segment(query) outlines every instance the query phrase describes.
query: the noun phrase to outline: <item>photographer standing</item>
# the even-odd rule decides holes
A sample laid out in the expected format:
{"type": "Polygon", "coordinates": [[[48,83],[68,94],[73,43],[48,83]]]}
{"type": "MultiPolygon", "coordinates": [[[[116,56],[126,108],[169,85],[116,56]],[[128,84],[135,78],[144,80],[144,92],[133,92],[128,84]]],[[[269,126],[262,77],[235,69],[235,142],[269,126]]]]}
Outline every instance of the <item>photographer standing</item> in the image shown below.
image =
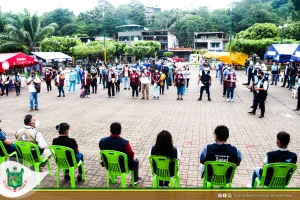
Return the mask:
{"type": "Polygon", "coordinates": [[[39,79],[34,71],[31,72],[31,78],[30,76],[27,80],[27,85],[29,85],[29,92],[30,106],[30,110],[28,111],[33,111],[34,107],[36,109],[34,110],[39,110],[38,105],[38,95],[39,95],[35,86],[36,84],[39,85],[41,84],[41,80],[39,79]]]}

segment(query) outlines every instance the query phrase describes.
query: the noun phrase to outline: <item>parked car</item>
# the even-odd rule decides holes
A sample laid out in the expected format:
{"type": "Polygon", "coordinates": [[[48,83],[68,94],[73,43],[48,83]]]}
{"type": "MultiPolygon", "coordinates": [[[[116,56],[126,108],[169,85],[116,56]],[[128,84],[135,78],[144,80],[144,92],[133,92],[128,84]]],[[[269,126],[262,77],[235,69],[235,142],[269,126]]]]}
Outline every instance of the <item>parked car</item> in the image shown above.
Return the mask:
{"type": "Polygon", "coordinates": [[[184,62],[184,58],[181,58],[177,56],[173,56],[175,57],[172,57],[172,60],[175,62],[184,62]]]}

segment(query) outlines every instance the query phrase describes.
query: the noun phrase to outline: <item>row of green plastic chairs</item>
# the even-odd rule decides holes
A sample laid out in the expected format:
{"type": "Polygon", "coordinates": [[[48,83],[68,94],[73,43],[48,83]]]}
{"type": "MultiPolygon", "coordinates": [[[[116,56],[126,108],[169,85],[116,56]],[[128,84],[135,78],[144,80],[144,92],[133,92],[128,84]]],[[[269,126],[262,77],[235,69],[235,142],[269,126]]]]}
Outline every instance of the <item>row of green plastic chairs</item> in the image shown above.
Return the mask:
{"type": "MultiPolygon", "coordinates": [[[[110,186],[110,180],[114,185],[116,182],[116,177],[120,175],[122,188],[126,188],[126,175],[131,173],[131,184],[134,188],[134,170],[129,170],[128,163],[128,158],[126,154],[121,152],[108,150],[102,150],[100,153],[101,158],[107,171],[106,176],[106,185],[108,189],[110,186]],[[122,156],[124,161],[124,167],[119,162],[122,156]]],[[[268,164],[264,166],[261,180],[256,178],[254,186],[260,185],[265,188],[285,188],[289,183],[292,176],[297,169],[297,165],[288,163],[276,163],[272,164],[268,164]],[[273,175],[267,187],[265,184],[268,168],[273,168],[273,175]]],[[[175,187],[175,182],[178,189],[180,186],[180,176],[178,168],[179,163],[177,159],[172,159],[162,156],[149,156],[149,161],[153,177],[153,188],[158,188],[159,184],[159,181],[169,181],[171,189],[175,187]],[[169,167],[171,162],[174,162],[174,176],[171,177],[169,167]],[[154,169],[153,162],[157,165],[154,169]]],[[[203,188],[219,187],[224,188],[230,188],[236,168],[236,164],[225,162],[210,161],[205,163],[204,168],[205,173],[203,183],[203,188]],[[231,173],[229,177],[227,173],[230,168],[231,173]],[[209,170],[213,173],[208,174],[209,170]]],[[[85,176],[84,165],[82,161],[77,162],[75,158],[75,153],[71,148],[53,145],[48,147],[49,148],[57,166],[56,173],[56,177],[57,189],[59,186],[59,172],[61,169],[65,175],[65,170],[69,170],[71,187],[75,189],[75,169],[80,166],[82,167],[82,177],[85,181],[85,176]],[[70,152],[74,166],[70,166],[66,154],[67,150],[70,152]]],[[[33,166],[36,172],[39,172],[40,164],[47,162],[49,173],[52,176],[48,157],[44,159],[41,158],[38,146],[32,143],[26,142],[15,142],[14,144],[18,152],[22,159],[23,165],[33,166]],[[36,150],[38,159],[34,159],[31,149],[33,148],[36,150]]],[[[0,150],[2,150],[4,156],[0,156],[0,164],[4,162],[8,157],[15,156],[18,163],[18,156],[16,152],[9,154],[6,151],[2,142],[0,140],[0,150]]]]}

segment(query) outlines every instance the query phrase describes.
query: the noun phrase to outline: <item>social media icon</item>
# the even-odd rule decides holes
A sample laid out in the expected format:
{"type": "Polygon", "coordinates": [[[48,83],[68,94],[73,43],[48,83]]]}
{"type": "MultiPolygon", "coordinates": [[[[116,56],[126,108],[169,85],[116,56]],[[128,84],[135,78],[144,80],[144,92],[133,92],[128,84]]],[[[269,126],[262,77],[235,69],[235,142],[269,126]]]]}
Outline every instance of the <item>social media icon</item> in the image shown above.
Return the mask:
{"type": "Polygon", "coordinates": [[[226,198],[227,196],[227,194],[225,192],[223,195],[223,198],[226,198]]]}
{"type": "Polygon", "coordinates": [[[223,196],[220,192],[218,195],[219,198],[222,198],[223,196]]]}

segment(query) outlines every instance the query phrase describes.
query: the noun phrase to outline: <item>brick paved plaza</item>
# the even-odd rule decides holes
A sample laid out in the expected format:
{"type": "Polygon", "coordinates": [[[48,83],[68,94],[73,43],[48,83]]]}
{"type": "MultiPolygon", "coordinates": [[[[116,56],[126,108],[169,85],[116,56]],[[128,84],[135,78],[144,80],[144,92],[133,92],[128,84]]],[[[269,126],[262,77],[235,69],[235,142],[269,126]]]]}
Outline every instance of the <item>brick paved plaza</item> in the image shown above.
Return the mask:
{"type": "MultiPolygon", "coordinates": [[[[211,103],[204,94],[203,101],[197,101],[200,86],[196,85],[198,68],[192,66],[191,73],[190,86],[182,101],[177,101],[176,90],[172,87],[158,100],[152,100],[154,88],[150,87],[150,100],[131,99],[131,91],[124,90],[121,83],[121,92],[113,99],[107,99],[107,90],[103,90],[101,85],[98,89],[98,94],[92,94],[90,98],[79,98],[79,84],[76,93],[66,94],[65,98],[57,98],[58,93],[55,85],[52,93],[47,93],[45,81],[42,85],[42,91],[39,98],[39,110],[31,113],[36,115],[41,124],[39,128],[49,146],[53,138],[58,136],[55,126],[62,122],[68,122],[71,127],[71,137],[75,138],[84,157],[85,170],[87,179],[83,182],[76,183],[76,187],[94,188],[105,187],[106,182],[105,169],[100,166],[99,145],[100,138],[110,135],[109,128],[112,122],[120,122],[122,126],[122,137],[128,139],[136,155],[140,161],[140,175],[144,177],[144,181],[136,187],[151,187],[153,181],[148,160],[148,152],[151,146],[154,145],[157,134],[162,130],[168,130],[172,134],[174,145],[182,151],[182,157],[179,168],[181,176],[181,187],[202,187],[202,180],[199,174],[199,153],[206,144],[214,142],[213,134],[214,128],[218,125],[226,125],[230,131],[229,143],[238,147],[242,151],[243,159],[235,174],[232,187],[244,187],[251,182],[251,178],[254,167],[263,165],[266,152],[276,149],[276,134],[283,130],[291,134],[289,149],[300,155],[299,134],[300,126],[299,122],[300,112],[293,111],[298,100],[291,98],[291,92],[285,88],[280,87],[282,83],[276,86],[270,86],[269,93],[267,98],[265,118],[259,119],[260,109],[255,116],[247,114],[252,104],[252,93],[241,84],[246,81],[245,71],[238,71],[238,81],[235,93],[234,102],[226,102],[226,98],[222,96],[222,86],[215,77],[215,70],[212,71],[211,103]]],[[[2,109],[1,114],[1,127],[11,141],[15,141],[14,134],[16,130],[23,127],[23,117],[29,113],[29,101],[28,88],[21,88],[21,97],[16,97],[14,89],[9,93],[9,97],[4,97],[0,99],[2,109]]],[[[55,175],[56,165],[51,157],[52,177],[48,175],[42,182],[42,187],[56,188],[55,175]]],[[[300,170],[298,169],[291,181],[289,187],[300,187],[300,170]]],[[[60,174],[60,187],[70,187],[70,182],[66,182],[60,174]]],[[[120,179],[111,187],[120,187],[120,179]]],[[[130,177],[127,175],[127,186],[130,182],[130,177]]],[[[47,171],[46,167],[42,170],[47,171]]]]}

